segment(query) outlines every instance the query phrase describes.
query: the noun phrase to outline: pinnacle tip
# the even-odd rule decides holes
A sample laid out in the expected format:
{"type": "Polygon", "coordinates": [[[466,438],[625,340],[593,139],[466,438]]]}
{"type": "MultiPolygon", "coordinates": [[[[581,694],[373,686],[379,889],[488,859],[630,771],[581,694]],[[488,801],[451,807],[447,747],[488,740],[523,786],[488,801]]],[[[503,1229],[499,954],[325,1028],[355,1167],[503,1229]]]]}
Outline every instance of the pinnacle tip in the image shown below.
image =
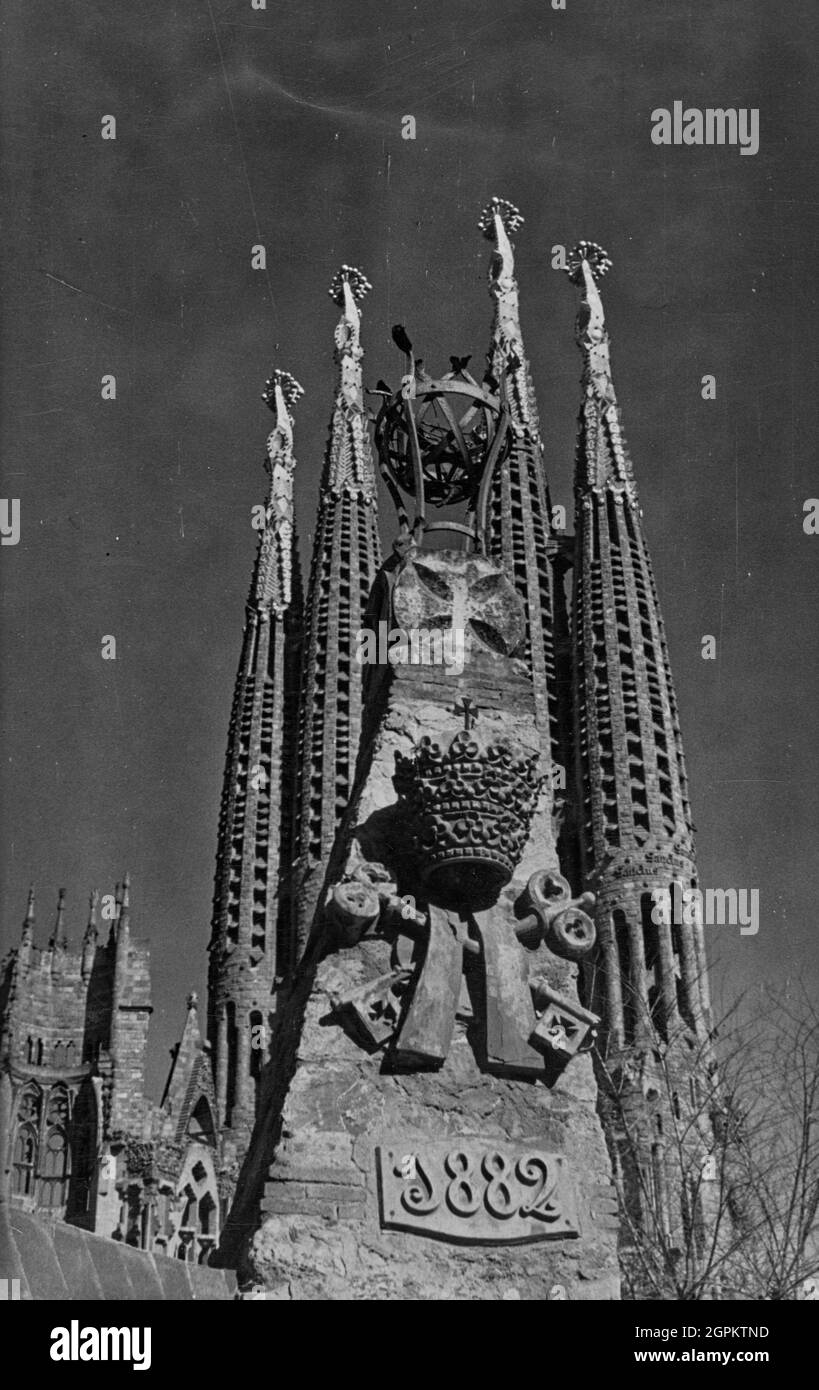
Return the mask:
{"type": "Polygon", "coordinates": [[[582,266],[584,261],[588,264],[591,273],[596,284],[602,280],[612,266],[612,262],[608,254],[599,244],[581,239],[569,253],[566,266],[564,268],[572,283],[579,285],[583,282],[582,266]]]}
{"type": "Polygon", "coordinates": [[[335,304],[339,307],[343,307],[344,301],[343,287],[345,282],[349,285],[353,298],[359,304],[372,288],[371,284],[360,268],[351,265],[343,264],[333,277],[328,293],[335,304]]]}
{"type": "Polygon", "coordinates": [[[292,416],[293,410],[299,399],[304,393],[304,389],[290,372],[280,368],[276,368],[266,383],[261,399],[275,412],[276,404],[276,386],[280,386],[288,412],[292,416]]]}
{"type": "Polygon", "coordinates": [[[524,223],[524,219],[518,207],[508,200],[493,196],[482,212],[478,224],[479,229],[487,240],[494,240],[494,221],[496,214],[500,219],[506,232],[514,235],[524,223]]]}

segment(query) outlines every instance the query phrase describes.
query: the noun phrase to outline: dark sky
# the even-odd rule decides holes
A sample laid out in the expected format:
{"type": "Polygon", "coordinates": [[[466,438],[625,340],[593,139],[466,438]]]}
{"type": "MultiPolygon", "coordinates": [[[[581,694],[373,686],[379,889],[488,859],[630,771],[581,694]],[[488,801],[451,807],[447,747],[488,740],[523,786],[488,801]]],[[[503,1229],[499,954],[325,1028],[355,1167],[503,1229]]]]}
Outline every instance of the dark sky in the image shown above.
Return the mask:
{"type": "Polygon", "coordinates": [[[514,200],[527,218],[516,243],[525,339],[535,378],[554,500],[569,506],[580,359],[572,337],[577,293],[550,264],[552,245],[599,240],[615,261],[604,288],[616,379],[664,607],[686,741],[703,885],[760,888],[759,936],[713,927],[710,939],[734,985],[817,974],[817,538],[802,533],[803,501],[819,493],[815,422],[816,8],[812,0],[570,0],[560,13],[546,0],[288,0],[254,12],[250,0],[6,1],[2,26],[5,192],[2,422],[3,496],[21,498],[22,540],[2,550],[2,949],[16,941],[29,880],[37,883],[40,939],[51,929],[57,886],[67,886],[72,940],[82,934],[88,891],[132,871],[135,933],[151,940],[155,1008],[151,1084],[157,1087],[191,987],[204,991],[218,804],[231,695],[255,542],[250,507],[264,497],[263,444],[272,420],[259,395],[273,365],[289,368],[307,390],[296,415],[298,521],[307,554],[333,387],[331,277],[342,261],[360,264],[375,286],[364,307],[365,378],[396,380],[401,364],[388,330],[402,320],[430,367],[471,350],[481,362],[491,315],[477,215],[493,193],[514,200]],[[681,98],[687,105],[759,108],[760,151],[652,145],[650,112],[681,98]],[[117,402],[100,400],[100,377],[116,374],[117,402]],[[255,242],[267,246],[267,274],[249,267],[255,242]],[[701,660],[702,635],[718,636],[718,660],[701,660]],[[717,376],[717,400],[701,400],[702,374],[717,376]],[[105,114],[117,116],[117,141],[99,138],[105,114]],[[100,659],[104,634],[116,635],[117,661],[100,659]],[[403,115],[416,116],[417,140],[401,140],[403,115]]]}

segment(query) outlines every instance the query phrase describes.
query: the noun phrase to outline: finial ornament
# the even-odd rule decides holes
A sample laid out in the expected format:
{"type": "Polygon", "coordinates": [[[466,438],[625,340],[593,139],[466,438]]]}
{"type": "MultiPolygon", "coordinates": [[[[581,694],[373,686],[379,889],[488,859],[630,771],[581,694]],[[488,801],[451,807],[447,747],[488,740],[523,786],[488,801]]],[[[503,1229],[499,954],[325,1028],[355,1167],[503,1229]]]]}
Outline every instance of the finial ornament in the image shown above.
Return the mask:
{"type": "Polygon", "coordinates": [[[300,398],[304,393],[304,389],[288,371],[276,367],[266,383],[262,398],[271,410],[276,414],[277,405],[276,388],[278,387],[292,423],[294,409],[300,398]]]}
{"type": "Polygon", "coordinates": [[[334,303],[340,308],[344,308],[344,286],[346,282],[353,299],[359,304],[372,288],[371,283],[359,268],[351,265],[343,264],[334,276],[328,292],[334,303]]]}
{"type": "Polygon", "coordinates": [[[194,991],[192,991],[188,994],[186,1002],[188,1010],[196,1010],[198,1005],[198,994],[194,991]]]}
{"type": "Polygon", "coordinates": [[[95,889],[91,891],[89,899],[89,916],[88,925],[92,926],[96,924],[96,915],[99,898],[99,890],[95,889]]]}
{"type": "Polygon", "coordinates": [[[27,907],[26,912],[26,920],[30,921],[34,919],[35,897],[35,889],[34,884],[31,884],[28,891],[27,907]]]}
{"type": "Polygon", "coordinates": [[[612,261],[606,252],[599,244],[581,239],[569,253],[565,270],[572,282],[578,285],[583,283],[583,261],[587,263],[595,282],[598,283],[608,272],[612,265],[612,261]]]}
{"type": "Polygon", "coordinates": [[[569,253],[565,269],[571,281],[583,289],[584,294],[576,324],[576,337],[581,350],[589,354],[589,368],[592,379],[602,398],[614,401],[614,390],[611,377],[606,334],[604,306],[597,285],[611,268],[612,262],[605,250],[596,243],[582,240],[569,253]]]}
{"type": "Polygon", "coordinates": [[[495,235],[495,216],[499,217],[502,224],[507,233],[514,235],[525,221],[518,207],[508,200],[494,196],[483,210],[479,219],[478,226],[486,239],[493,240],[495,235]]]}

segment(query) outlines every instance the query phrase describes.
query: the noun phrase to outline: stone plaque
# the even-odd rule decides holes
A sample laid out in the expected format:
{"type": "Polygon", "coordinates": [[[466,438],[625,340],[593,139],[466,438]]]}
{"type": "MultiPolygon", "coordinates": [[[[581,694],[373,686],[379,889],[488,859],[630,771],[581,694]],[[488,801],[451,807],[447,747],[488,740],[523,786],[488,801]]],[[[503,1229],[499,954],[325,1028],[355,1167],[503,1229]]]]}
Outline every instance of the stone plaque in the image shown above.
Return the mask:
{"type": "Polygon", "coordinates": [[[544,1152],[537,1141],[511,1141],[468,1136],[435,1141],[420,1139],[377,1149],[382,1228],[410,1232],[453,1243],[511,1244],[576,1237],[580,1235],[573,1187],[564,1156],[544,1152]]]}

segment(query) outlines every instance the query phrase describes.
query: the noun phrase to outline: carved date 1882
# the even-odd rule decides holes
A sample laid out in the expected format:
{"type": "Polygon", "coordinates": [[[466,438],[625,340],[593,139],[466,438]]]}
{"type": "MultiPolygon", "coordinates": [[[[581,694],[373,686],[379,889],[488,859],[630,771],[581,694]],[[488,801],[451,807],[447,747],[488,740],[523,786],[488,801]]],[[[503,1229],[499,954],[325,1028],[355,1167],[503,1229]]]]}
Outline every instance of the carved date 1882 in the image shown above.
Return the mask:
{"type": "Polygon", "coordinates": [[[455,1243],[510,1244],[579,1236],[573,1189],[563,1156],[542,1152],[536,1140],[512,1142],[457,1136],[441,1141],[421,1140],[378,1149],[382,1228],[408,1231],[455,1243]]]}

